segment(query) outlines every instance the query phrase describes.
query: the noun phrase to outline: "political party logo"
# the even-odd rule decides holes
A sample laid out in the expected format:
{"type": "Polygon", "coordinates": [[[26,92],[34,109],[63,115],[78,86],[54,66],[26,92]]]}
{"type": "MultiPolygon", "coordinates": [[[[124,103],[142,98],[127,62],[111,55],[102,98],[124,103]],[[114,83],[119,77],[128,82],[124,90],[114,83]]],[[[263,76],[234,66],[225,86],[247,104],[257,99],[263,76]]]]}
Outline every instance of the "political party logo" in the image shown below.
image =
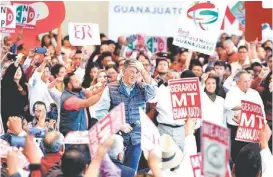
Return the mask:
{"type": "Polygon", "coordinates": [[[3,32],[14,33],[15,31],[16,26],[15,17],[15,11],[14,7],[13,7],[9,5],[5,5],[1,6],[1,32],[3,32]]]}
{"type": "Polygon", "coordinates": [[[218,8],[211,2],[206,2],[198,3],[197,1],[197,3],[187,10],[187,17],[192,20],[194,21],[195,25],[205,31],[209,28],[206,27],[211,24],[212,24],[218,20],[219,12],[218,8]]]}
{"type": "Polygon", "coordinates": [[[237,2],[231,9],[232,10],[230,10],[233,15],[234,15],[241,25],[245,26],[245,2],[241,1],[237,2]]]}
{"type": "Polygon", "coordinates": [[[33,29],[35,27],[37,18],[37,15],[34,8],[29,5],[17,5],[16,12],[16,21],[18,25],[23,26],[27,28],[31,28],[33,29]]]}

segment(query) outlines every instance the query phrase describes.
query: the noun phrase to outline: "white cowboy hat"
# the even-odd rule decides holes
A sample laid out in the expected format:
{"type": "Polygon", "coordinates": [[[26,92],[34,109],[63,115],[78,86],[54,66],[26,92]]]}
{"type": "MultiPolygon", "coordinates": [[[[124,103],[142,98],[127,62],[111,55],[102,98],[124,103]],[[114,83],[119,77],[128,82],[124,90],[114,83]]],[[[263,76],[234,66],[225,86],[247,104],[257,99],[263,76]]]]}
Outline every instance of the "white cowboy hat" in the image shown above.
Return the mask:
{"type": "Polygon", "coordinates": [[[179,166],[183,160],[184,156],[184,155],[178,146],[174,141],[170,135],[164,134],[163,134],[160,139],[161,145],[162,154],[162,158],[161,162],[163,170],[164,169],[170,169],[179,166]]]}
{"type": "MultiPolygon", "coordinates": [[[[156,155],[161,158],[160,167],[163,169],[170,169],[179,166],[183,160],[184,156],[184,155],[178,146],[174,141],[170,135],[164,134],[160,137],[160,140],[161,152],[158,152],[158,150],[153,150],[156,155]]],[[[148,160],[148,151],[143,150],[145,151],[143,151],[145,159],[148,160]]]]}

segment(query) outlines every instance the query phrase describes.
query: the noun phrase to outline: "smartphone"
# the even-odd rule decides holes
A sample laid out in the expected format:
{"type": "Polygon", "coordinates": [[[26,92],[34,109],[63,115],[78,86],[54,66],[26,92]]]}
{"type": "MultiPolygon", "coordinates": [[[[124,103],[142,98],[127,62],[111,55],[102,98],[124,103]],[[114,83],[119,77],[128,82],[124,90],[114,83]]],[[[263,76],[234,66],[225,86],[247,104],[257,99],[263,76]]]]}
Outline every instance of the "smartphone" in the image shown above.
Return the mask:
{"type": "Polygon", "coordinates": [[[156,56],[161,57],[168,57],[168,53],[161,52],[156,54],[158,55],[156,56]]]}
{"type": "MultiPolygon", "coordinates": [[[[47,114],[48,120],[49,122],[50,119],[57,120],[58,116],[58,109],[56,104],[55,103],[51,103],[50,106],[50,110],[47,114]]],[[[46,120],[47,122],[47,119],[46,120]]]]}
{"type": "Polygon", "coordinates": [[[40,54],[46,54],[47,52],[46,48],[39,47],[41,48],[35,48],[34,51],[35,53],[40,54]]]}
{"type": "Polygon", "coordinates": [[[24,148],[25,144],[25,140],[26,138],[25,137],[17,136],[11,136],[10,143],[11,146],[16,146],[14,147],[20,148],[20,147],[24,148]]]}
{"type": "Polygon", "coordinates": [[[7,59],[10,60],[15,61],[17,58],[17,54],[12,53],[8,53],[10,54],[7,54],[7,59]]]}
{"type": "Polygon", "coordinates": [[[35,138],[44,138],[45,136],[45,129],[35,128],[30,128],[28,131],[28,133],[35,136],[35,138]]]}
{"type": "Polygon", "coordinates": [[[10,50],[11,52],[15,54],[17,51],[17,45],[15,44],[13,45],[12,46],[10,50]]]}

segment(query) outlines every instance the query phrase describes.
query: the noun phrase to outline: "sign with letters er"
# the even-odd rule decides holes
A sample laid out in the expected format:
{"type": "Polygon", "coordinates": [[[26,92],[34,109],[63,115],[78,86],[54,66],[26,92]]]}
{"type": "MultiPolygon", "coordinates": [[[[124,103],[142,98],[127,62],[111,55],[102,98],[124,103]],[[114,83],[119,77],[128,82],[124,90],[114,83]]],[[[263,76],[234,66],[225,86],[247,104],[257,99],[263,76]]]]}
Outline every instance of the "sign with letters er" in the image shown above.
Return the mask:
{"type": "Polygon", "coordinates": [[[14,6],[8,5],[1,5],[1,28],[0,32],[3,33],[15,33],[16,25],[16,10],[14,6]]]}
{"type": "Polygon", "coordinates": [[[117,133],[122,127],[125,123],[125,108],[124,103],[121,103],[109,112],[106,116],[101,119],[93,126],[91,128],[88,133],[90,144],[90,149],[91,157],[94,157],[99,145],[103,143],[106,140],[112,135],[117,133]]]}
{"type": "Polygon", "coordinates": [[[84,23],[75,23],[69,22],[68,26],[69,30],[69,37],[70,43],[74,46],[80,46],[95,45],[99,45],[101,44],[100,37],[99,26],[98,24],[84,23]]]}
{"type": "Polygon", "coordinates": [[[169,80],[169,84],[171,96],[173,114],[174,116],[174,120],[181,119],[186,119],[188,115],[191,118],[197,118],[201,119],[202,116],[201,105],[200,90],[198,77],[194,78],[185,78],[181,79],[169,80]]]}
{"type": "Polygon", "coordinates": [[[260,105],[250,102],[242,100],[242,104],[241,102],[242,107],[241,110],[240,123],[237,130],[236,137],[235,139],[239,141],[252,142],[259,142],[259,132],[262,128],[265,123],[264,121],[265,121],[263,114],[262,108],[260,105]]]}

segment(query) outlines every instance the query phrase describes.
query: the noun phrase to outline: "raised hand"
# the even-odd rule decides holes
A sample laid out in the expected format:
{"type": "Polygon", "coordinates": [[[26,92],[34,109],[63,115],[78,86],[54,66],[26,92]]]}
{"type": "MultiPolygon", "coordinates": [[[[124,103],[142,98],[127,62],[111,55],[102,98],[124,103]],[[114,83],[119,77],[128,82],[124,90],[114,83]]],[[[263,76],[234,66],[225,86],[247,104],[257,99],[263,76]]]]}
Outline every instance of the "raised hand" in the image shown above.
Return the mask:
{"type": "Polygon", "coordinates": [[[14,116],[10,116],[12,117],[9,117],[7,124],[7,125],[9,132],[15,135],[17,135],[22,132],[24,131],[22,127],[22,119],[20,117],[14,116]]]}

